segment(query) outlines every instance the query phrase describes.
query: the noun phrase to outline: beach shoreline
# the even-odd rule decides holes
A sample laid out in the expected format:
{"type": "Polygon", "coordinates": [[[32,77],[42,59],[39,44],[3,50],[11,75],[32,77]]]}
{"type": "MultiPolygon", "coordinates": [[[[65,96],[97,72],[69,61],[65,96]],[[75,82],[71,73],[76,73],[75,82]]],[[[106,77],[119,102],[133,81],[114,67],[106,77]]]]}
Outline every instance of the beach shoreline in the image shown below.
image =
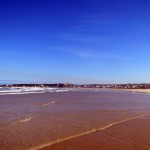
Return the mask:
{"type": "Polygon", "coordinates": [[[117,89],[113,88],[113,90],[122,91],[130,92],[141,93],[145,93],[150,94],[150,89],[117,89]]]}

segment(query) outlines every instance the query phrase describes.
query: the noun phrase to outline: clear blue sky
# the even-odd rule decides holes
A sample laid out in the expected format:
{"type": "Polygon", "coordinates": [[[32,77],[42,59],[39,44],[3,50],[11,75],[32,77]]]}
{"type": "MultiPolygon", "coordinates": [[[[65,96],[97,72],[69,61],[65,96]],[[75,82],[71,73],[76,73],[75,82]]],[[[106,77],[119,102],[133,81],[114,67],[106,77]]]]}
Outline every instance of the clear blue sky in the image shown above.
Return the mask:
{"type": "Polygon", "coordinates": [[[44,81],[52,83],[60,82],[83,83],[133,83],[150,82],[150,2],[147,0],[67,0],[0,0],[0,80],[38,81],[44,81]]]}

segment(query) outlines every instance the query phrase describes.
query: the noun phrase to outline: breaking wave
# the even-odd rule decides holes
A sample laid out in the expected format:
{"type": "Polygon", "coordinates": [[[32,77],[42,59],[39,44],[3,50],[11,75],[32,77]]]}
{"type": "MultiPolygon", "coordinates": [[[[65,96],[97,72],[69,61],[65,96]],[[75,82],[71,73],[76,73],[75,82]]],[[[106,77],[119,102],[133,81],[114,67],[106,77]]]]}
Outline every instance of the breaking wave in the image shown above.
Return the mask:
{"type": "Polygon", "coordinates": [[[16,94],[26,94],[35,93],[39,93],[54,92],[66,92],[71,90],[72,89],[63,88],[59,89],[61,88],[51,88],[37,87],[16,87],[18,88],[14,87],[10,87],[12,88],[0,88],[0,95],[16,94]]]}

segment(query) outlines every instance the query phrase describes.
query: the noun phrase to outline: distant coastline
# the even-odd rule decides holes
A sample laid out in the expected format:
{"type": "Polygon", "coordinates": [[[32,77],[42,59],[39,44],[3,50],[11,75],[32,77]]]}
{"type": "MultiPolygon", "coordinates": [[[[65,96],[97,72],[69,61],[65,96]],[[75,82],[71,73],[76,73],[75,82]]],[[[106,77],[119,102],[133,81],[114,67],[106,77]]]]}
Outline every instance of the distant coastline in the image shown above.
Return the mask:
{"type": "Polygon", "coordinates": [[[150,88],[150,84],[149,83],[133,84],[77,84],[63,83],[59,83],[57,84],[4,84],[2,85],[1,83],[0,87],[6,88],[17,87],[15,88],[20,87],[44,87],[59,88],[105,88],[112,89],[110,88],[115,89],[124,89],[128,91],[142,91],[140,90],[144,91],[149,92],[150,88]]]}

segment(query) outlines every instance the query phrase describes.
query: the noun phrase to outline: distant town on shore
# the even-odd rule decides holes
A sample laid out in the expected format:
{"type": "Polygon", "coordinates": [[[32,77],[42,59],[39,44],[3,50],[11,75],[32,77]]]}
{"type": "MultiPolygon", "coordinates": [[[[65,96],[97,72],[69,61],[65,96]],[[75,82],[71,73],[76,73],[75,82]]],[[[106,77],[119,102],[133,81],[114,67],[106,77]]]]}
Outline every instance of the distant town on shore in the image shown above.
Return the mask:
{"type": "Polygon", "coordinates": [[[80,84],[82,85],[74,84],[64,83],[60,83],[58,84],[6,84],[0,85],[0,87],[6,88],[7,87],[11,87],[9,88],[14,87],[45,87],[60,88],[108,88],[123,89],[150,89],[150,84],[146,83],[136,84],[80,84]]]}

